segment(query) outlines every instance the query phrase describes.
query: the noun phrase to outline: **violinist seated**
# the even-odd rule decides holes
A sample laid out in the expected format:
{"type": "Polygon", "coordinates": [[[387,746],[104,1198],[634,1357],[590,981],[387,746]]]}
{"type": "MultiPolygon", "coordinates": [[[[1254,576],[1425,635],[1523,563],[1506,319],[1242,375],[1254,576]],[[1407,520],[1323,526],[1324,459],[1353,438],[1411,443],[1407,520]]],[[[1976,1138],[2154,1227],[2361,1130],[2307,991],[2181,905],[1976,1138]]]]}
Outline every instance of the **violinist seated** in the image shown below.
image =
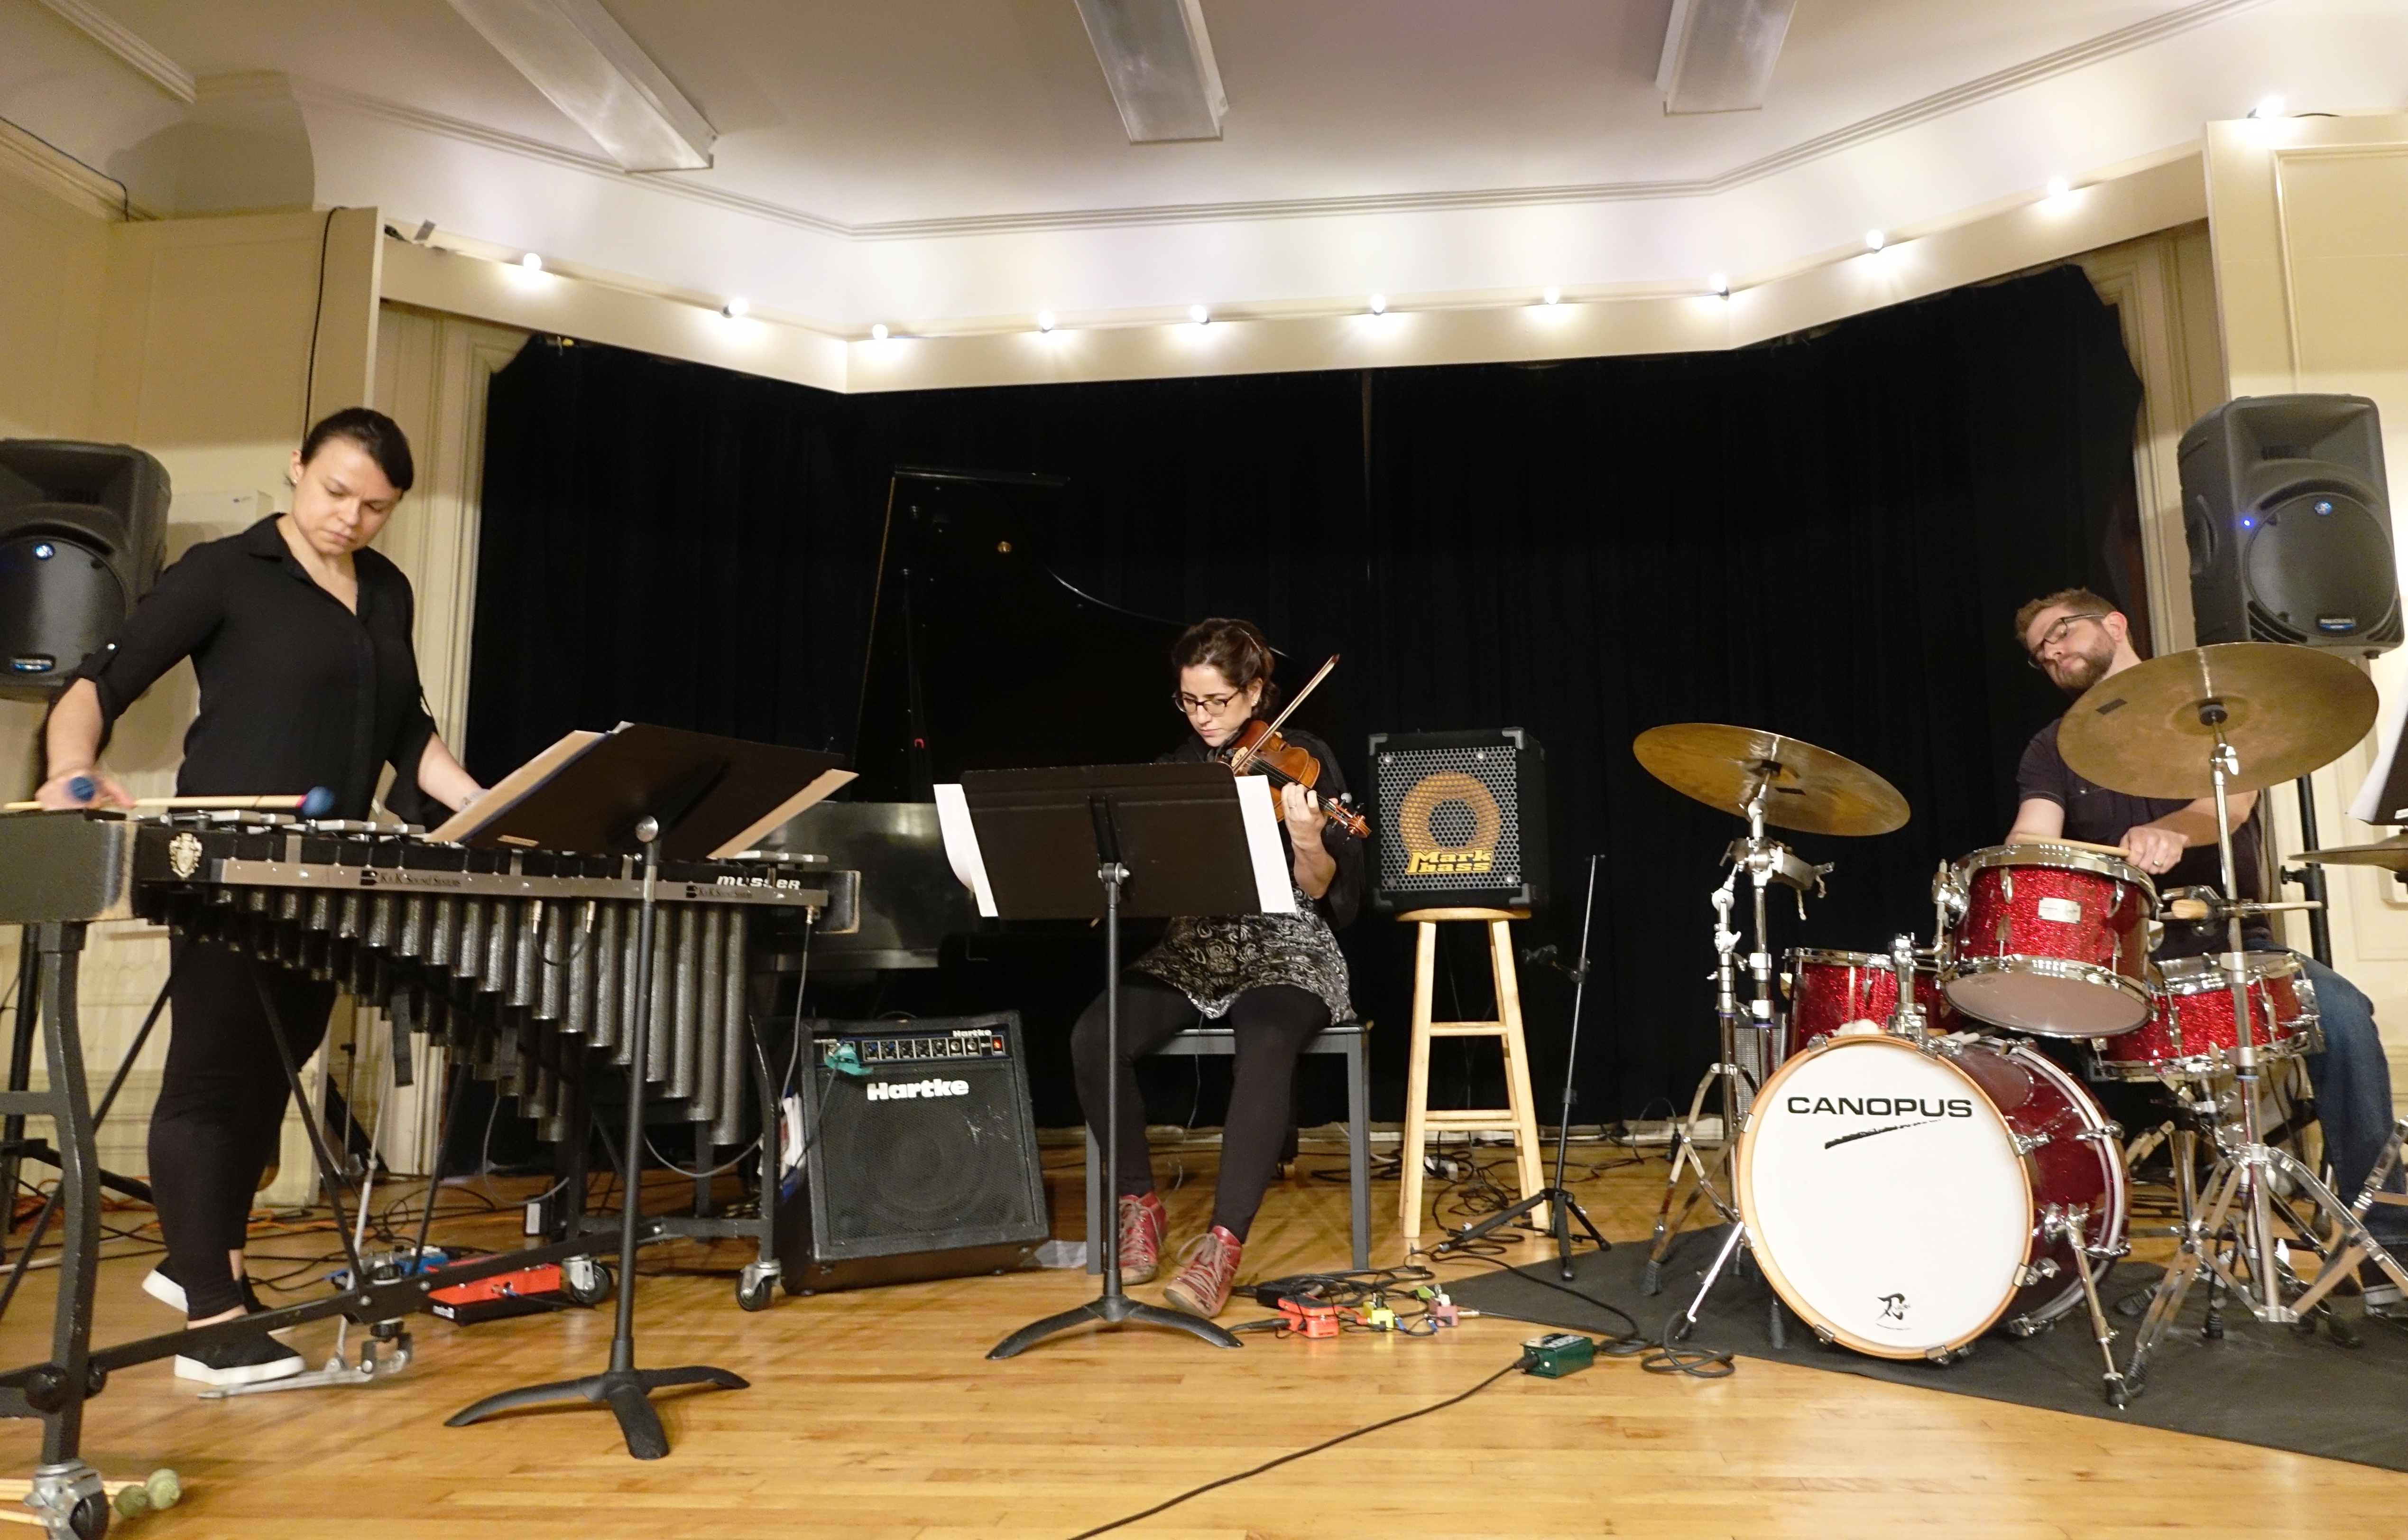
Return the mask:
{"type": "MultiPolygon", "coordinates": [[[[1320,762],[1312,787],[1273,772],[1296,904],[1293,914],[1172,918],[1160,943],[1130,965],[1122,981],[1117,1063],[1107,1055],[1106,1003],[1101,996],[1083,1012],[1071,1037],[1079,1096],[1098,1146],[1117,1149],[1119,1192],[1114,1195],[1121,1273],[1130,1285],[1151,1280],[1159,1269],[1167,1218],[1152,1173],[1135,1061],[1204,1019],[1226,1020],[1234,1037],[1233,1080],[1211,1225],[1187,1246],[1179,1274],[1164,1288],[1168,1303],[1204,1317],[1218,1316],[1229,1298],[1252,1220],[1271,1180],[1291,1123],[1293,1077],[1299,1052],[1325,1029],[1350,1014],[1348,971],[1334,933],[1356,915],[1363,885],[1363,842],[1325,813],[1322,799],[1346,792],[1326,744],[1304,732],[1284,732],[1282,737],[1320,762]],[[1118,1075],[1119,1129],[1103,1127],[1111,1080],[1118,1075]]],[[[1209,619],[1186,630],[1171,651],[1178,682],[1173,702],[1192,731],[1162,763],[1225,759],[1277,699],[1271,649],[1257,627],[1240,619],[1209,619]]]]}

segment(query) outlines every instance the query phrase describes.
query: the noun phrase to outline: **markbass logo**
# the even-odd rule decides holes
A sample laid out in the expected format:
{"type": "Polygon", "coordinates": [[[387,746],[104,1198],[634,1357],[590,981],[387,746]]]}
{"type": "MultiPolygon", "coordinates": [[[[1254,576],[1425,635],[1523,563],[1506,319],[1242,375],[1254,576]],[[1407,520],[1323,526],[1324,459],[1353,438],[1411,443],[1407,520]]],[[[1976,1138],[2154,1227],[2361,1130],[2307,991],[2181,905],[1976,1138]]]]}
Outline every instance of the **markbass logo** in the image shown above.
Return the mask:
{"type": "Polygon", "coordinates": [[[1490,873],[1494,866],[1494,847],[1463,847],[1417,850],[1410,855],[1405,871],[1408,876],[1435,875],[1475,875],[1490,873]]]}

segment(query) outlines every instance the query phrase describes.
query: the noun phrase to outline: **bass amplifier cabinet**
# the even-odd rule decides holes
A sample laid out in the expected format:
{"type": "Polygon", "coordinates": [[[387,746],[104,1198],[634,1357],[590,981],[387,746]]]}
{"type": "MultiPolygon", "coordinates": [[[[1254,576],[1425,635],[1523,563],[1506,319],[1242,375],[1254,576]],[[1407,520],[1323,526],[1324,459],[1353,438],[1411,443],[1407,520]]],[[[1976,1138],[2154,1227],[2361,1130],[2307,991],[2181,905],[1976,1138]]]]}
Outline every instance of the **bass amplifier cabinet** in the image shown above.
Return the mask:
{"type": "Polygon", "coordinates": [[[1490,730],[1372,734],[1369,744],[1377,860],[1372,906],[1383,914],[1430,907],[1541,908],[1548,897],[1548,853],[1543,751],[1536,738],[1521,728],[1490,730]]]}
{"type": "Polygon", "coordinates": [[[781,1190],[776,1243],[786,1288],[796,1294],[1030,1267],[1050,1229],[1016,1012],[971,1017],[804,1023],[801,1049],[810,1071],[791,1109],[805,1147],[781,1190]]]}

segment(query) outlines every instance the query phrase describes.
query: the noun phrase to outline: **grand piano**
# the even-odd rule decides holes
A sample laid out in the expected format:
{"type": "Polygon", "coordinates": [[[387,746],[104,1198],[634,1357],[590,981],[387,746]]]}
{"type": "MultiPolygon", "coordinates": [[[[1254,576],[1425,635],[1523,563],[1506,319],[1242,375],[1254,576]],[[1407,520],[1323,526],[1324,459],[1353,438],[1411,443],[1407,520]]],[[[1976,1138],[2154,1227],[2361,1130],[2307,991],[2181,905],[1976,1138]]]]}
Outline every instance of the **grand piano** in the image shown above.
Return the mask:
{"type": "MultiPolygon", "coordinates": [[[[1100,946],[1085,925],[1001,927],[980,920],[943,856],[931,788],[973,769],[1151,761],[1177,741],[1180,726],[1170,711],[1143,709],[1169,691],[1168,653],[1183,624],[1128,612],[1084,592],[1059,573],[1053,547],[1064,482],[1034,474],[904,468],[891,480],[853,757],[859,778],[846,800],[819,804],[781,829],[770,843],[819,855],[863,875],[859,930],[816,943],[810,957],[816,1010],[860,1018],[897,1010],[931,1015],[1019,1008],[1026,1019],[1039,1120],[1055,1127],[1079,1120],[1068,1075],[1067,1026],[1100,986],[1100,946]]],[[[1132,924],[1129,941],[1144,945],[1143,929],[1132,924]]]]}

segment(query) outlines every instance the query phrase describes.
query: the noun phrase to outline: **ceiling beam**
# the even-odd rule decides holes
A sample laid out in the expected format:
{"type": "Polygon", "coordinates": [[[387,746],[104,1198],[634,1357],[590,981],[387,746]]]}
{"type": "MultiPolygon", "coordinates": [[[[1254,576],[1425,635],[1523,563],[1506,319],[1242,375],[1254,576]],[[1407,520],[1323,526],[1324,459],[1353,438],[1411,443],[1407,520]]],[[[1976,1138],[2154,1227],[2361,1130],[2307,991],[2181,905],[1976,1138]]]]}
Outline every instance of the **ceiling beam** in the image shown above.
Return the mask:
{"type": "Polygon", "coordinates": [[[1757,109],[1764,106],[1796,0],[1673,0],[1656,79],[1668,116],[1757,109]]]}
{"type": "Polygon", "coordinates": [[[82,34],[180,102],[190,105],[196,100],[195,78],[167,55],[100,10],[87,0],[41,0],[45,6],[82,34]]]}
{"type": "Polygon", "coordinates": [[[1077,0],[1078,7],[1132,144],[1219,139],[1227,105],[1198,0],[1077,0]]]}
{"type": "Polygon", "coordinates": [[[627,171],[708,169],[717,135],[710,123],[597,0],[449,0],[454,9],[536,87],[627,171]]]}

